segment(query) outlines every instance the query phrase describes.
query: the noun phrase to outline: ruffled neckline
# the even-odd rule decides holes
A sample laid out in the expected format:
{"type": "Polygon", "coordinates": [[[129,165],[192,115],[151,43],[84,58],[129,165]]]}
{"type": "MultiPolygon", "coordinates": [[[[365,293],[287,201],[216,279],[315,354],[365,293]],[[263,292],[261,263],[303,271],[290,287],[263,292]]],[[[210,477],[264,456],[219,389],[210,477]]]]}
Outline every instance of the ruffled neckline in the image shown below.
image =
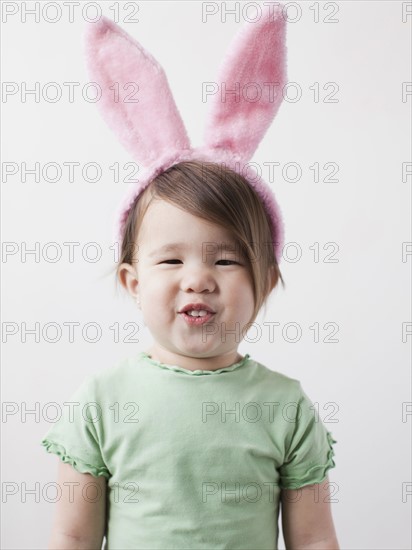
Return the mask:
{"type": "Polygon", "coordinates": [[[172,371],[194,376],[211,375],[216,375],[227,372],[231,372],[238,369],[246,364],[250,357],[247,353],[241,360],[229,366],[225,367],[215,370],[204,370],[200,369],[194,370],[190,370],[176,365],[172,365],[160,362],[151,358],[147,352],[143,351],[139,353],[139,357],[149,364],[156,366],[160,368],[172,371]]]}

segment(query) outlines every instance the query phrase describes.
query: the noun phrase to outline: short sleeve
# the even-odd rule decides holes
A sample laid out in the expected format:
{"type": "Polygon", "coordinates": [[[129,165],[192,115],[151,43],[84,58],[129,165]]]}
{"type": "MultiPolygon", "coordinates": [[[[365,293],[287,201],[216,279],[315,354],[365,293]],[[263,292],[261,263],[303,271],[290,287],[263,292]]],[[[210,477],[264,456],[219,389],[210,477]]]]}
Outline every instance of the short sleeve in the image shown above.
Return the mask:
{"type": "Polygon", "coordinates": [[[327,471],[335,466],[333,444],[337,442],[323,424],[312,402],[303,390],[299,382],[299,397],[296,403],[296,415],[291,424],[292,434],[285,456],[284,462],[279,470],[280,478],[280,488],[285,489],[296,489],[307,485],[321,483],[326,477],[327,471]]]}
{"type": "Polygon", "coordinates": [[[64,402],[61,408],[61,416],[52,426],[45,435],[41,443],[49,453],[57,454],[63,462],[70,463],[79,473],[89,473],[95,477],[102,476],[109,480],[110,473],[103,459],[102,455],[99,435],[102,433],[101,418],[101,408],[97,401],[95,393],[95,378],[91,375],[86,378],[78,389],[73,394],[69,400],[64,402]]]}

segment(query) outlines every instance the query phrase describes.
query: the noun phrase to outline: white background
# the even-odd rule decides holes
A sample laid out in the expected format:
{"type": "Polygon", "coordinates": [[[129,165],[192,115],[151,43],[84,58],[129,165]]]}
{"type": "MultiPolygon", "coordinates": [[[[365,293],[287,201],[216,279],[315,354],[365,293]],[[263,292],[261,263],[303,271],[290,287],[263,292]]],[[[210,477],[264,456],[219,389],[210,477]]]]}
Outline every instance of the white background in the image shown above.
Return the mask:
{"type": "MultiPolygon", "coordinates": [[[[410,241],[410,177],[402,182],[402,163],[409,162],[411,95],[402,102],[402,82],[410,81],[410,22],[401,22],[405,2],[360,1],[319,4],[319,23],[314,22],[316,2],[298,4],[300,14],[291,6],[287,31],[288,77],[302,92],[299,102],[285,101],[252,160],[258,162],[298,163],[302,169],[300,181],[286,181],[278,167],[272,184],[285,219],[286,243],[296,243],[283,258],[280,266],[287,286],[274,292],[268,308],[239,350],[271,368],[300,380],[335,439],[335,468],[329,471],[329,478],[338,488],[332,510],[341,549],[410,549],[411,496],[402,496],[412,481],[410,446],[411,416],[401,416],[410,399],[410,339],[402,339],[402,324],[411,322],[409,281],[412,256],[402,257],[402,243],[410,241]],[[328,173],[322,168],[328,161],[339,165],[338,183],[322,181],[328,173]],[[326,103],[325,83],[338,83],[337,103],[326,103]],[[336,343],[325,342],[332,331],[325,324],[337,324],[336,343]],[[330,263],[326,243],[336,243],[339,249],[330,263]],[[311,166],[319,162],[321,181],[315,184],[311,166]],[[265,321],[279,323],[272,342],[265,321]],[[337,5],[336,24],[323,21],[337,5]],[[318,82],[321,99],[316,103],[312,86],[318,82]],[[319,324],[319,342],[315,342],[313,325],[319,324]],[[296,331],[288,323],[298,326],[302,335],[294,342],[296,331]],[[319,246],[319,261],[315,261],[314,244],[319,246]],[[297,249],[301,257],[293,261],[297,249]]],[[[72,24],[62,3],[62,19],[54,24],[28,15],[25,23],[22,18],[23,3],[13,3],[19,11],[2,24],[2,80],[18,84],[19,93],[2,99],[2,161],[44,165],[49,162],[97,162],[103,167],[102,179],[95,183],[86,182],[78,169],[74,183],[69,183],[66,170],[55,184],[29,175],[24,183],[19,172],[2,183],[2,240],[18,250],[15,255],[3,255],[2,325],[3,329],[2,378],[2,401],[15,403],[18,412],[2,419],[2,549],[46,548],[55,506],[43,494],[46,484],[56,482],[57,458],[39,445],[50,425],[44,413],[47,402],[64,403],[88,374],[103,370],[123,358],[148,348],[151,339],[133,302],[121,292],[116,292],[113,280],[112,215],[128,184],[113,182],[112,164],[133,161],[100,117],[96,104],[85,102],[80,90],[89,81],[84,62],[82,38],[85,22],[77,5],[72,24]],[[60,84],[64,96],[57,102],[22,100],[20,90],[24,81],[28,88],[54,81],[60,84]],[[82,258],[81,249],[88,242],[100,243],[102,259],[94,263],[82,258]],[[90,344],[80,331],[89,322],[99,323],[102,333],[100,341],[90,344]],[[55,263],[42,257],[48,242],[58,243],[63,257],[55,263]],[[58,323],[62,329],[61,341],[51,343],[56,330],[41,334],[46,323],[58,323]],[[135,342],[126,343],[128,321],[139,327],[135,342]],[[72,104],[62,82],[79,82],[72,104]],[[32,334],[23,339],[24,322],[29,329],[40,323],[39,342],[32,334]],[[38,241],[41,255],[20,256],[23,245],[32,250],[38,241]],[[71,264],[65,242],[80,242],[71,264]],[[72,344],[65,322],[78,322],[72,344]],[[38,414],[19,415],[24,408],[34,409],[38,402],[38,414]],[[120,326],[120,342],[114,342],[113,324],[120,326]],[[24,497],[25,486],[38,492],[24,497]],[[17,334],[5,335],[14,325],[17,334]],[[14,486],[15,495],[6,494],[14,486]]],[[[208,105],[202,101],[202,82],[214,80],[224,52],[243,22],[244,2],[238,3],[239,19],[223,13],[236,3],[212,3],[218,12],[202,23],[202,2],[153,2],[139,2],[138,23],[124,23],[125,7],[119,3],[120,25],[136,38],[165,68],[174,97],[194,145],[200,145],[208,105]]],[[[113,19],[112,2],[100,2],[104,14],[113,19]]],[[[56,10],[50,7],[47,17],[55,19],[56,10]]]]}

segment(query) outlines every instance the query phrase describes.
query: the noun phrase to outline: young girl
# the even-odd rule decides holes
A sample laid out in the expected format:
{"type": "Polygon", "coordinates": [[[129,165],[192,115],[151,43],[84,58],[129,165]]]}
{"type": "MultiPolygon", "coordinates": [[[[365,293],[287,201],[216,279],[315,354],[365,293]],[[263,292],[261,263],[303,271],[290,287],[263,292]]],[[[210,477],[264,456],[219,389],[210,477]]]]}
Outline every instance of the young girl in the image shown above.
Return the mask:
{"type": "MultiPolygon", "coordinates": [[[[152,346],[98,373],[88,376],[70,399],[66,414],[48,431],[42,442],[47,450],[60,456],[58,481],[62,492],[57,508],[49,549],[100,549],[105,539],[105,549],[277,549],[279,512],[281,508],[283,533],[287,549],[338,549],[329,503],[328,470],[334,466],[333,437],[321,422],[299,381],[266,367],[247,354],[239,355],[238,346],[272,291],[282,279],[279,264],[282,228],[273,195],[260,179],[242,176],[235,162],[252,154],[265,129],[254,120],[249,105],[247,126],[241,131],[212,133],[221,118],[216,110],[238,108],[216,101],[204,149],[190,150],[175,116],[170,115],[170,95],[168,113],[155,129],[147,119],[142,128],[149,143],[135,142],[131,131],[124,139],[140,160],[151,149],[150,169],[128,195],[119,212],[121,255],[117,271],[120,282],[136,302],[153,339],[152,346]],[[254,136],[245,142],[247,131],[254,136]]],[[[140,64],[154,61],[144,50],[106,19],[89,40],[105,57],[115,32],[117,53],[124,46],[123,56],[137,55],[140,64]],[[104,38],[106,48],[96,42],[104,38]]],[[[260,52],[274,45],[265,22],[241,35],[241,44],[250,46],[254,32],[266,37],[270,44],[259,44],[260,52]]],[[[118,110],[114,105],[109,118],[118,113],[117,128],[129,121],[131,105],[118,110]]],[[[246,57],[237,44],[229,64],[246,57]]],[[[277,38],[283,24],[276,19],[277,38]]],[[[254,63],[255,77],[260,67],[254,63]]]]}

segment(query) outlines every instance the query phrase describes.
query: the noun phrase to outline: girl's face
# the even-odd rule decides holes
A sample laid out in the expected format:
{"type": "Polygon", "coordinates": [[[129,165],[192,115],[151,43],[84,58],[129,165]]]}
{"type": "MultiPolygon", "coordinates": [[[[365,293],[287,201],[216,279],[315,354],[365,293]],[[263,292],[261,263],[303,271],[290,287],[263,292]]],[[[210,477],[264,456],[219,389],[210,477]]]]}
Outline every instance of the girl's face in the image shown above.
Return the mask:
{"type": "Polygon", "coordinates": [[[252,282],[246,264],[234,242],[226,230],[196,217],[163,200],[153,200],[144,217],[139,234],[134,275],[130,265],[124,264],[126,270],[124,284],[132,295],[139,299],[144,320],[154,339],[154,343],[149,353],[156,360],[190,369],[215,369],[230,365],[240,359],[237,349],[246,332],[253,313],[254,305],[252,282]],[[187,304],[203,303],[215,313],[204,324],[188,323],[181,311],[187,304]],[[218,248],[226,245],[230,250],[218,248]]]}

